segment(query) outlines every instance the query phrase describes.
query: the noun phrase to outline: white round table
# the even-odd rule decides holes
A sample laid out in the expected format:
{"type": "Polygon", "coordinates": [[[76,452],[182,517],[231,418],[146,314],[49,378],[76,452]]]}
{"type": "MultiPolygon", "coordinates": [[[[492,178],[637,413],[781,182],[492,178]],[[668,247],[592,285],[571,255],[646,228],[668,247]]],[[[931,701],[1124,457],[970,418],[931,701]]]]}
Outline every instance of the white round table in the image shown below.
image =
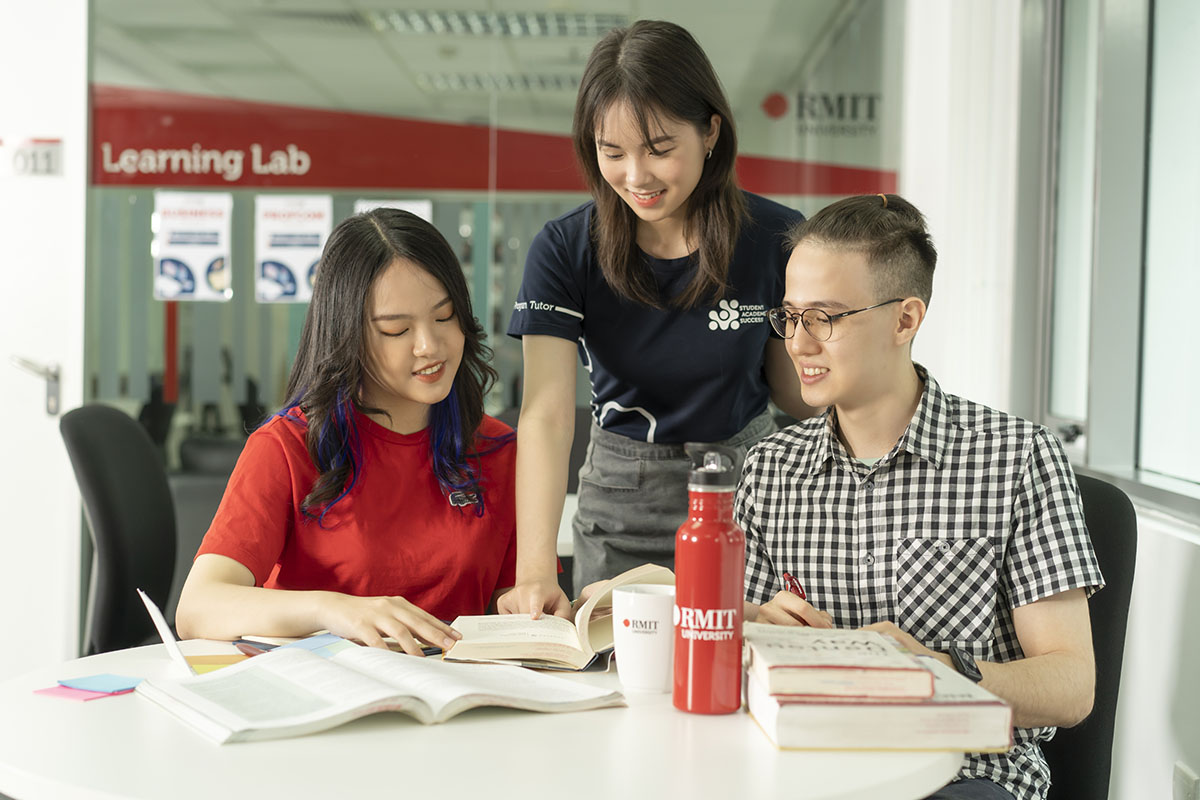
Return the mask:
{"type": "MultiPolygon", "coordinates": [[[[926,796],[955,776],[962,753],[783,752],[775,748],[745,712],[709,718],[675,711],[667,694],[628,697],[628,707],[563,714],[541,714],[498,709],[474,709],[439,725],[424,726],[399,713],[378,714],[308,737],[215,746],[145,698],[132,694],[81,702],[32,694],[60,679],[103,673],[148,677],[179,676],[161,644],[94,656],[35,671],[0,684],[0,792],[21,800],[104,798],[186,799],[425,796],[458,798],[542,800],[720,799],[745,798],[912,800],[926,796]]],[[[569,678],[616,687],[616,674],[584,673],[569,678]]]]}

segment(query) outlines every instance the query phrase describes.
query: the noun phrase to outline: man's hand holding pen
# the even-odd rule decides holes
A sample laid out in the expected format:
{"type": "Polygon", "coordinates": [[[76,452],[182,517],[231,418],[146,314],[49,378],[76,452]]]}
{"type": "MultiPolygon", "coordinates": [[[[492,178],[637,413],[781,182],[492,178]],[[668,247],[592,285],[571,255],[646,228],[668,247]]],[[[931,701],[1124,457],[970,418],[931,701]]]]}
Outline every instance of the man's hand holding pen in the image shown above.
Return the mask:
{"type": "Polygon", "coordinates": [[[771,600],[759,607],[754,621],[770,624],[809,626],[819,628],[832,628],[832,619],[830,615],[813,607],[807,600],[805,591],[797,579],[790,574],[785,572],[783,576],[786,589],[777,593],[771,600]]]}
{"type": "Polygon", "coordinates": [[[768,602],[760,607],[755,621],[768,624],[791,625],[804,625],[819,628],[832,628],[832,618],[828,613],[818,610],[797,595],[789,591],[780,591],[768,602]]]}

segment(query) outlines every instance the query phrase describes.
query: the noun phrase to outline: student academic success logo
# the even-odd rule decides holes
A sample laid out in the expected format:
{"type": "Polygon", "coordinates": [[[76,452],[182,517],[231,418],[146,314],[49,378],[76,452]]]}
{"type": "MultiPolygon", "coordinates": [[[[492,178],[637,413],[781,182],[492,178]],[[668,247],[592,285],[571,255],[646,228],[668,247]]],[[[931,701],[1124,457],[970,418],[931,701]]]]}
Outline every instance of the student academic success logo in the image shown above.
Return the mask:
{"type": "Polygon", "coordinates": [[[742,325],[762,323],[765,319],[766,308],[762,304],[743,305],[736,299],[720,301],[716,309],[710,310],[708,326],[710,330],[738,330],[742,325]]]}

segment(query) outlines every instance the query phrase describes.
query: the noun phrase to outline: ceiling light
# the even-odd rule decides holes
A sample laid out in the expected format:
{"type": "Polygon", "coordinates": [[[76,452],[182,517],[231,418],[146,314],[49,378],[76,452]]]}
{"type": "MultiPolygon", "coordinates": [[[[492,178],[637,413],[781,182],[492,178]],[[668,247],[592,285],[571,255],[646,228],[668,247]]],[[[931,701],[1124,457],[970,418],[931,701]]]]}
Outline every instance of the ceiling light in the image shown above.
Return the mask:
{"type": "Polygon", "coordinates": [[[423,10],[365,11],[363,17],[376,31],[415,34],[495,36],[513,38],[577,37],[596,39],[613,28],[625,26],[629,21],[628,16],[620,14],[573,13],[559,12],[507,12],[503,13],[467,11],[423,10]]]}
{"type": "Polygon", "coordinates": [[[577,92],[580,76],[560,73],[419,73],[415,79],[418,86],[425,91],[440,92],[508,92],[553,91],[577,92]]]}

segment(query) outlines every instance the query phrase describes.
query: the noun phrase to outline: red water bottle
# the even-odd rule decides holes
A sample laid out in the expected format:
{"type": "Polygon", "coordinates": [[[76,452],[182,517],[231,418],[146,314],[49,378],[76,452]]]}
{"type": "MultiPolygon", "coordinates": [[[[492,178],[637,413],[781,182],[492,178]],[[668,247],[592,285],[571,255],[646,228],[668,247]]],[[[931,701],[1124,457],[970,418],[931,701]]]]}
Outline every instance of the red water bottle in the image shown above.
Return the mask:
{"type": "Polygon", "coordinates": [[[741,705],[743,599],[744,595],[745,547],[744,533],[733,521],[733,500],[738,477],[738,451],[721,445],[688,443],[684,446],[694,465],[689,474],[689,519],[678,530],[675,549],[676,590],[674,612],[675,635],[673,701],[675,708],[696,713],[719,714],[737,711],[741,705]]]}

